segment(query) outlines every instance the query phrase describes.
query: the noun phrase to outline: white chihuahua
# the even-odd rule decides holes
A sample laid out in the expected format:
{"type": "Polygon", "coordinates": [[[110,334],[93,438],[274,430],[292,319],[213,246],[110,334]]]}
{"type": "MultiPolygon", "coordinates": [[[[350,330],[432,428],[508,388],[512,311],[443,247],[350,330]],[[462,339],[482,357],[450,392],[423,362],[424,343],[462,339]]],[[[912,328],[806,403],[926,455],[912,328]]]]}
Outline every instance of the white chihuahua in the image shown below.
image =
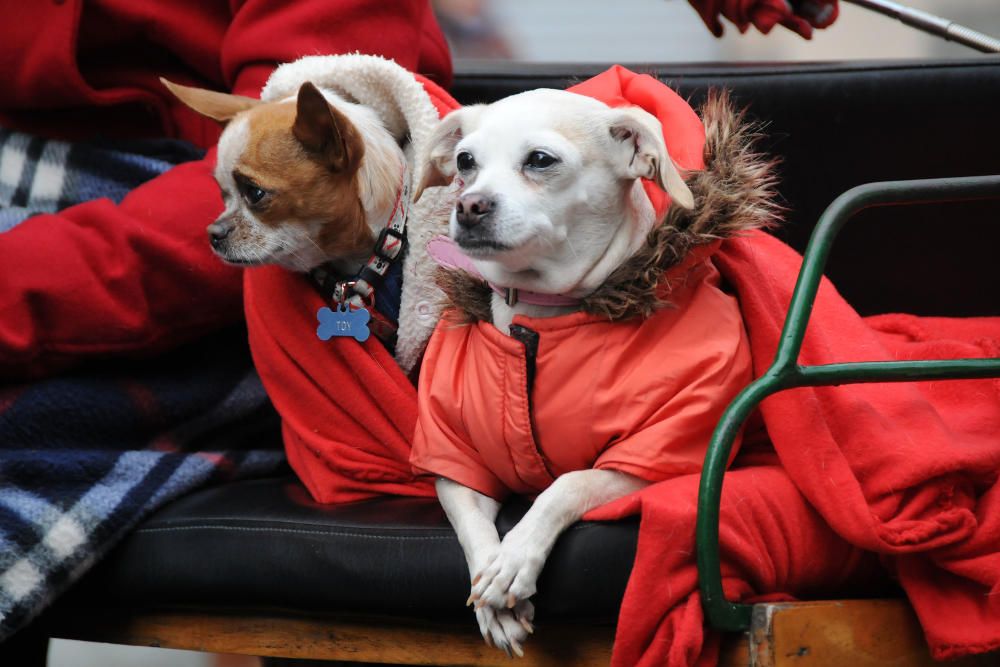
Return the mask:
{"type": "MultiPolygon", "coordinates": [[[[639,179],[650,178],[669,194],[675,206],[692,208],[694,197],[668,154],[658,119],[638,108],[613,109],[598,100],[569,92],[543,89],[519,94],[487,106],[472,106],[453,112],[442,121],[431,139],[423,187],[448,183],[457,175],[463,189],[450,219],[450,235],[489,284],[503,287],[492,295],[492,323],[506,333],[515,315],[550,317],[578,310],[577,299],[593,292],[642,245],[658,221],[639,179]]],[[[529,599],[536,591],[536,581],[558,536],[591,509],[642,488],[649,482],[615,470],[583,469],[561,475],[541,493],[525,516],[501,541],[494,523],[501,504],[495,499],[443,477],[436,482],[439,498],[464,550],[472,581],[471,593],[483,638],[510,653],[523,654],[521,645],[532,630],[533,606],[529,599]]]]}
{"type": "MultiPolygon", "coordinates": [[[[423,187],[448,183],[457,174],[464,188],[450,220],[450,235],[490,283],[514,289],[576,297],[591,293],[644,242],[657,220],[638,179],[650,178],[668,192],[675,203],[685,208],[693,207],[693,196],[668,154],[657,118],[637,107],[613,109],[596,99],[564,91],[540,89],[508,97],[491,105],[465,107],[446,116],[433,135],[423,187]]],[[[493,322],[505,332],[514,314],[545,317],[564,313],[571,307],[534,307],[526,301],[510,307],[499,294],[493,301],[493,322]]]]}

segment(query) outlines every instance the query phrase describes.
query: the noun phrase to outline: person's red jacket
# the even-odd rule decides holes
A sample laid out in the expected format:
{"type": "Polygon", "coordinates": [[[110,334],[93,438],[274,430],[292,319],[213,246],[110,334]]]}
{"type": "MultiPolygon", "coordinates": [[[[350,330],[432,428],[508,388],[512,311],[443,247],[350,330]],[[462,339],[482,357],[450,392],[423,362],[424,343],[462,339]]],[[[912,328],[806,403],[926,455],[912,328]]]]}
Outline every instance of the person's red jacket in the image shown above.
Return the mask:
{"type": "MultiPolygon", "coordinates": [[[[125,0],[55,0],[51,2],[0,1],[0,127],[69,140],[99,137],[163,136],[184,139],[208,149],[219,139],[220,127],[183,107],[158,82],[160,75],[181,83],[256,96],[275,65],[304,55],[360,52],[384,55],[447,86],[452,68],[447,47],[426,0],[176,0],[156,3],[125,0]]],[[[0,378],[24,378],[52,372],[82,360],[110,355],[155,353],[241,318],[241,272],[223,264],[210,253],[204,229],[223,208],[212,174],[214,149],[203,160],[179,166],[131,192],[119,206],[102,199],[72,207],[58,214],[37,216],[0,236],[0,378]]]]}

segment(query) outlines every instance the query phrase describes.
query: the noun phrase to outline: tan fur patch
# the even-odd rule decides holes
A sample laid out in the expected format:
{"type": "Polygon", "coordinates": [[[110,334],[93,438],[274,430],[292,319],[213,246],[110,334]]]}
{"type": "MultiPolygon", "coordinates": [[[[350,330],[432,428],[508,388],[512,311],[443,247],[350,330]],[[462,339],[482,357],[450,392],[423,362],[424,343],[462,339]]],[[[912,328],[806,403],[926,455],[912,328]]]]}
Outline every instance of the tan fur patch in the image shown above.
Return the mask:
{"type": "MultiPolygon", "coordinates": [[[[254,215],[263,224],[272,228],[287,224],[298,225],[320,225],[317,243],[328,257],[349,256],[365,252],[371,248],[374,238],[367,224],[359,193],[357,170],[335,171],[305,150],[292,133],[297,107],[292,103],[277,103],[259,106],[248,113],[249,141],[235,169],[271,194],[263,206],[253,209],[254,215]]],[[[345,133],[345,141],[352,142],[351,148],[361,155],[365,152],[363,142],[356,132],[345,133]]]]}

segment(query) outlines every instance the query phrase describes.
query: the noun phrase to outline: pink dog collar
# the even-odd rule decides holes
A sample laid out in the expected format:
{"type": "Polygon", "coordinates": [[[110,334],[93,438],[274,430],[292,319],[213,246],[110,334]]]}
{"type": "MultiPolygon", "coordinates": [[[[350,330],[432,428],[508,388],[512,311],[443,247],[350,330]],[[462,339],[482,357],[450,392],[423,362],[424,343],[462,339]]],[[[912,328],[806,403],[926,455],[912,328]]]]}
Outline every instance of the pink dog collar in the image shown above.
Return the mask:
{"type": "Polygon", "coordinates": [[[485,280],[470,258],[466,256],[452,239],[446,236],[437,236],[427,243],[427,249],[430,256],[439,265],[448,269],[459,269],[485,281],[494,292],[504,297],[505,303],[509,306],[513,306],[519,302],[533,305],[546,306],[577,306],[582,299],[556,294],[547,294],[500,286],[485,280]]]}

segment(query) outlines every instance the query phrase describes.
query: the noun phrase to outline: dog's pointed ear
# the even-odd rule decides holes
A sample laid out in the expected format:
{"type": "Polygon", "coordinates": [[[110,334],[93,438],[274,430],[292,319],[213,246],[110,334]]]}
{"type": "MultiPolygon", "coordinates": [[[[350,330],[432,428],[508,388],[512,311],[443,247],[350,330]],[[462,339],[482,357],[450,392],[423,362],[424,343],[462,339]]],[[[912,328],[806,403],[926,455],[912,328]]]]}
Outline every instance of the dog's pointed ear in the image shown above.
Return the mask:
{"type": "Polygon", "coordinates": [[[417,201],[426,188],[449,185],[457,172],[454,153],[455,146],[463,138],[463,129],[472,116],[478,115],[483,105],[475,105],[454,110],[444,117],[437,125],[424,145],[424,149],[417,159],[423,170],[422,177],[413,194],[413,201],[417,201]]]}
{"type": "Polygon", "coordinates": [[[613,141],[620,152],[618,159],[621,177],[625,179],[646,178],[653,180],[668,194],[673,202],[688,210],[694,207],[694,200],[691,192],[667,151],[659,121],[646,111],[636,107],[614,109],[608,126],[613,141]]]}
{"type": "Polygon", "coordinates": [[[342,112],[330,104],[314,84],[307,82],[300,87],[297,97],[296,117],[292,129],[293,134],[304,148],[310,153],[319,156],[335,171],[354,171],[359,167],[364,153],[364,144],[355,127],[342,112]]]}
{"type": "Polygon", "coordinates": [[[200,114],[217,121],[222,124],[226,123],[239,113],[260,104],[260,100],[243,96],[235,95],[177,84],[161,77],[160,81],[171,93],[187,106],[200,114]]]}

